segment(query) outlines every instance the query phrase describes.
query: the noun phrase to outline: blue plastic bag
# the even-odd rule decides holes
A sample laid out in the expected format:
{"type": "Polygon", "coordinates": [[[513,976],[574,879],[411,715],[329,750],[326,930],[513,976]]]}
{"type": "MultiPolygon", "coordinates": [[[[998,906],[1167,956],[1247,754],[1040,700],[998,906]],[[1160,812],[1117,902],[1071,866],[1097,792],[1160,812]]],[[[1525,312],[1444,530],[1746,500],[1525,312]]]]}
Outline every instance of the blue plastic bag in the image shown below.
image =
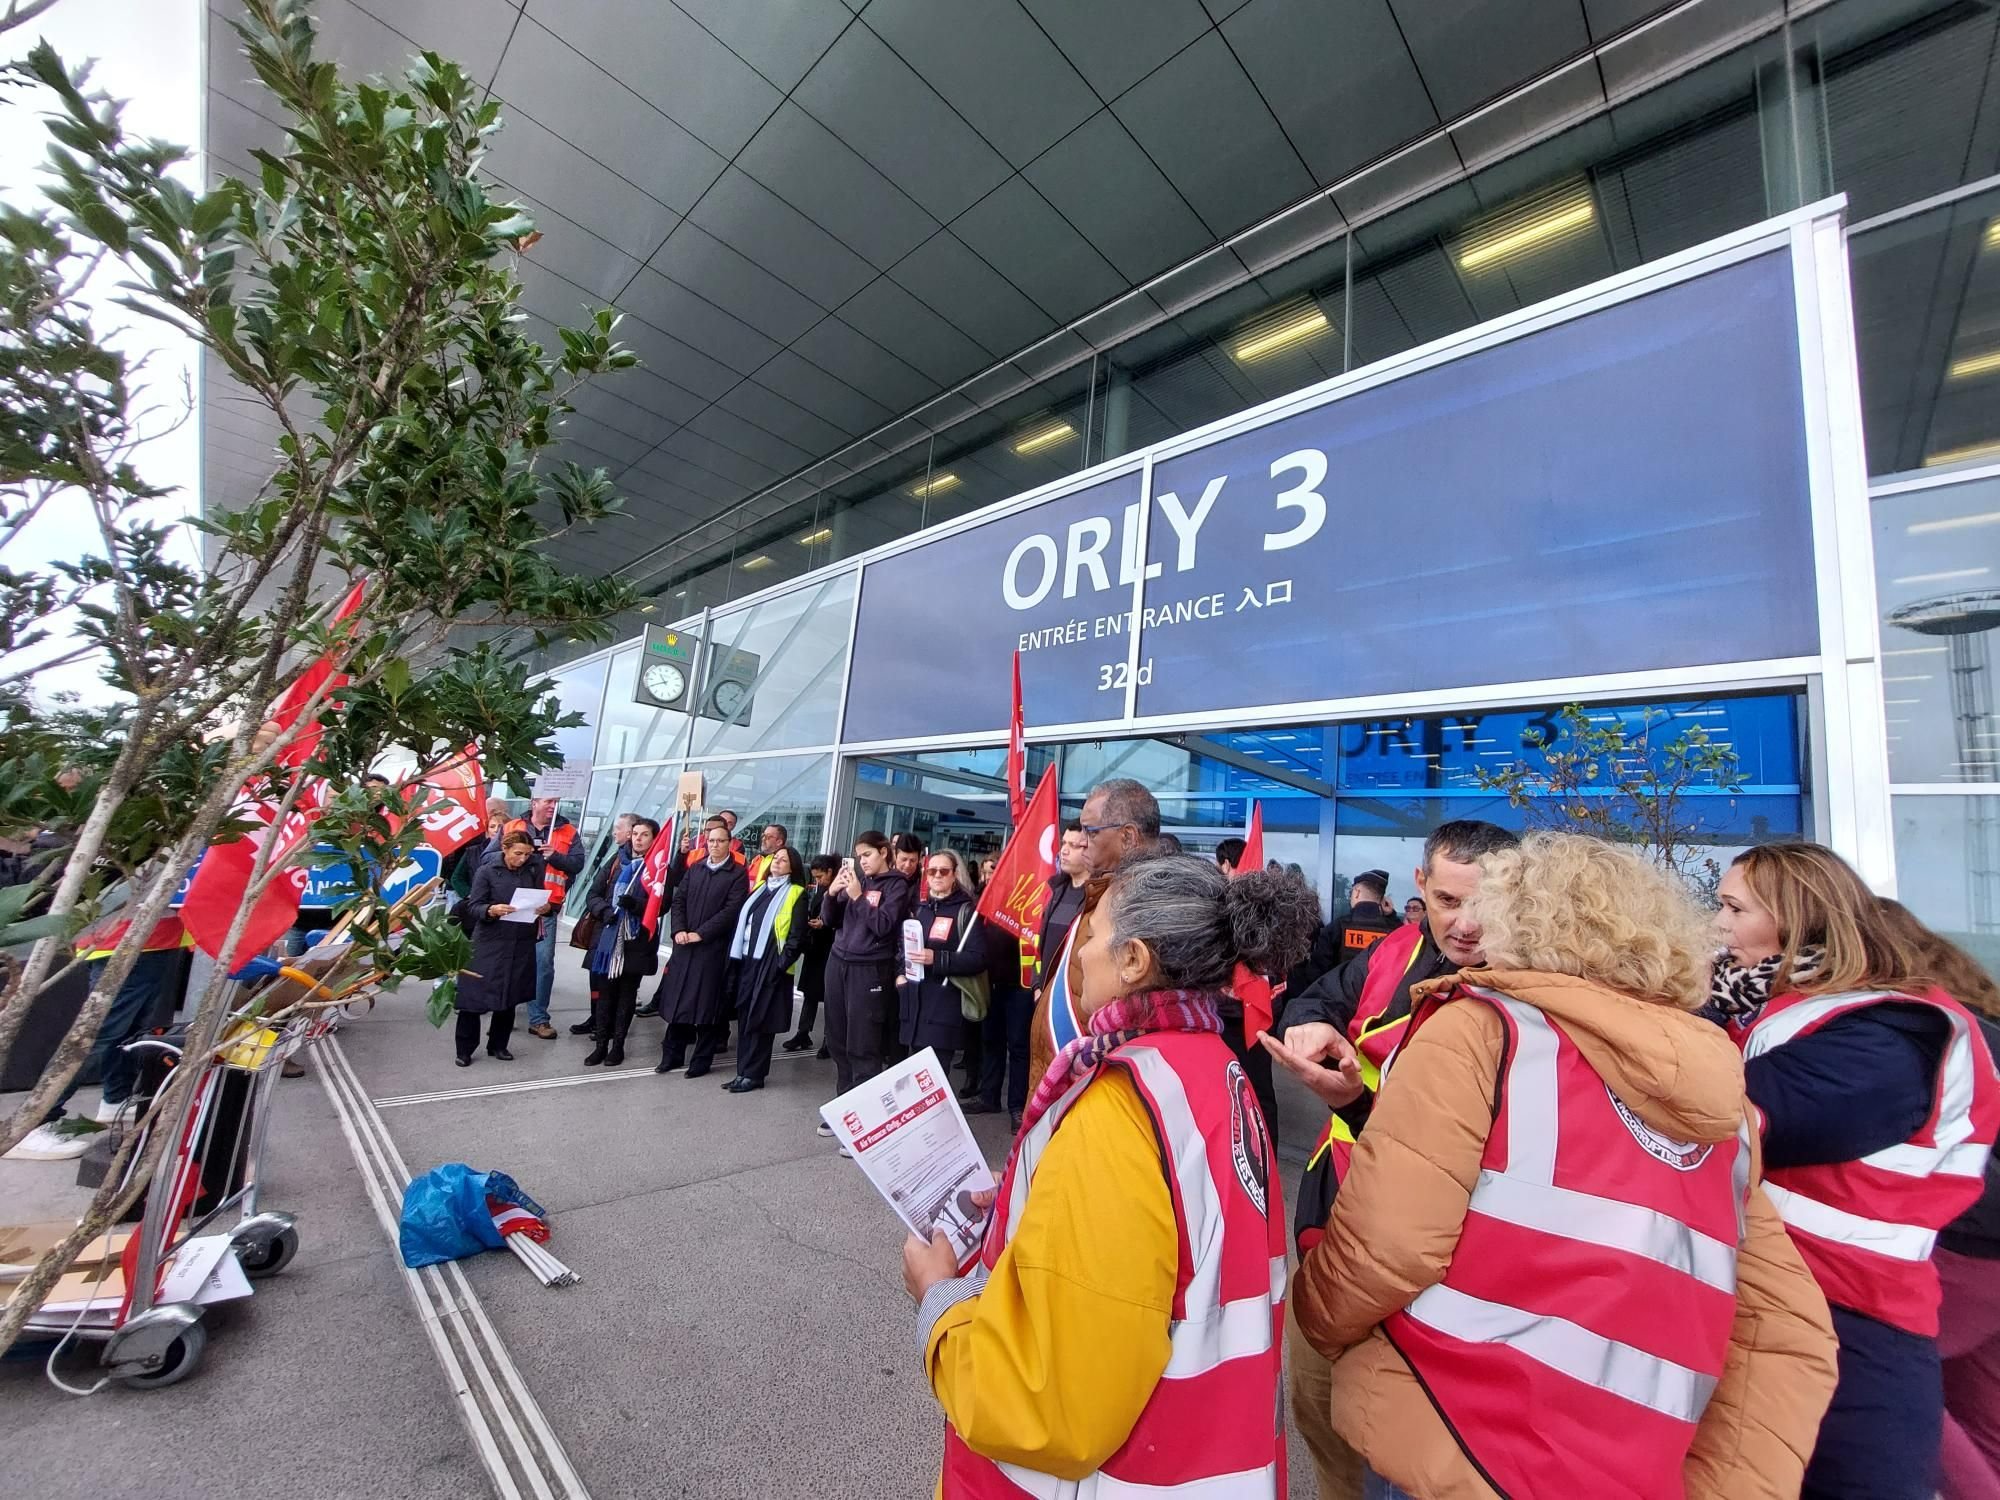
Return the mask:
{"type": "Polygon", "coordinates": [[[399,1225],[399,1248],[404,1264],[412,1269],[504,1247],[504,1239],[493,1223],[487,1200],[516,1205],[545,1219],[547,1212],[524,1193],[509,1175],[499,1172],[478,1172],[464,1164],[451,1162],[413,1179],[405,1190],[399,1225]]]}

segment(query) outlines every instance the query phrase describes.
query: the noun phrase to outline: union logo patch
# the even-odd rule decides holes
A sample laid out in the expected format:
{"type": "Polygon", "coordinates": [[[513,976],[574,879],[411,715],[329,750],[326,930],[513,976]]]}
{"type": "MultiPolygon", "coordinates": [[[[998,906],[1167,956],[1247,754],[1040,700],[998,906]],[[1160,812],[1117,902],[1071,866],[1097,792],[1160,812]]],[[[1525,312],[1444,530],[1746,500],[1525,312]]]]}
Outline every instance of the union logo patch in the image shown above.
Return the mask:
{"type": "Polygon", "coordinates": [[[1240,1183],[1261,1214],[1267,1214],[1269,1148],[1268,1127],[1247,1076],[1240,1063],[1232,1059],[1226,1077],[1231,1099],[1231,1150],[1233,1163],[1240,1183]]]}
{"type": "Polygon", "coordinates": [[[1701,1165],[1713,1150],[1712,1145],[1678,1141],[1664,1135],[1646,1124],[1606,1085],[1607,1096],[1634,1139],[1647,1154],[1678,1171],[1692,1171],[1701,1165]]]}

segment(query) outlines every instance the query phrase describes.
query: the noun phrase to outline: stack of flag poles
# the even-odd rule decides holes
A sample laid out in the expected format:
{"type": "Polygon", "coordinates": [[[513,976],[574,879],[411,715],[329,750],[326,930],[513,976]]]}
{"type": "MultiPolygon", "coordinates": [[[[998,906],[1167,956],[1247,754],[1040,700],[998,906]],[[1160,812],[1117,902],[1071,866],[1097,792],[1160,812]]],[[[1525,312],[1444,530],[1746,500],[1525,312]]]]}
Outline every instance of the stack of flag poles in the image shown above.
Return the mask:
{"type": "Polygon", "coordinates": [[[544,1220],[524,1208],[488,1199],[488,1208],[496,1228],[513,1254],[547,1287],[571,1286],[580,1283],[581,1277],[544,1247],[550,1231],[544,1220]]]}

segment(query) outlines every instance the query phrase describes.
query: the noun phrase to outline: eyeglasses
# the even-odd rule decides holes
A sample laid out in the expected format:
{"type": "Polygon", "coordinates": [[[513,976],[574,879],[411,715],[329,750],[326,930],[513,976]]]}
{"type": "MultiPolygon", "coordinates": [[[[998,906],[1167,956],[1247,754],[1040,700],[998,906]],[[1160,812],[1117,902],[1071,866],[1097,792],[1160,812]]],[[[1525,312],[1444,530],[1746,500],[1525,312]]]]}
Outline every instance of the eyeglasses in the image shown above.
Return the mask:
{"type": "Polygon", "coordinates": [[[955,877],[957,872],[954,867],[946,865],[929,866],[926,873],[933,877],[943,877],[948,878],[955,877]]]}
{"type": "Polygon", "coordinates": [[[1080,824],[1080,831],[1088,837],[1094,838],[1103,833],[1127,827],[1137,826],[1128,821],[1122,822],[1098,825],[1080,824]]]}

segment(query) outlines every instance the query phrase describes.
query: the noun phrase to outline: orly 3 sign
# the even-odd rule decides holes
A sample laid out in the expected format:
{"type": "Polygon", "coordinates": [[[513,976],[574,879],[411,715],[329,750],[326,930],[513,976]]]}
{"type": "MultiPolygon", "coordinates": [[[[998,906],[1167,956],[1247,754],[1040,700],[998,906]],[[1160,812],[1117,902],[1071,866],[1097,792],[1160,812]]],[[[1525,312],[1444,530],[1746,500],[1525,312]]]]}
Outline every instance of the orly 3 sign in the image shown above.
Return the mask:
{"type": "Polygon", "coordinates": [[[1140,555],[1141,474],[1130,472],[866,566],[844,738],[865,741],[997,729],[1008,717],[1008,655],[1019,648],[1029,725],[1110,721],[1123,715],[1131,631],[1139,631],[1138,714],[1165,715],[1810,654],[1817,644],[1798,340],[1788,259],[1771,253],[1155,460],[1143,560],[1140,555]]]}

